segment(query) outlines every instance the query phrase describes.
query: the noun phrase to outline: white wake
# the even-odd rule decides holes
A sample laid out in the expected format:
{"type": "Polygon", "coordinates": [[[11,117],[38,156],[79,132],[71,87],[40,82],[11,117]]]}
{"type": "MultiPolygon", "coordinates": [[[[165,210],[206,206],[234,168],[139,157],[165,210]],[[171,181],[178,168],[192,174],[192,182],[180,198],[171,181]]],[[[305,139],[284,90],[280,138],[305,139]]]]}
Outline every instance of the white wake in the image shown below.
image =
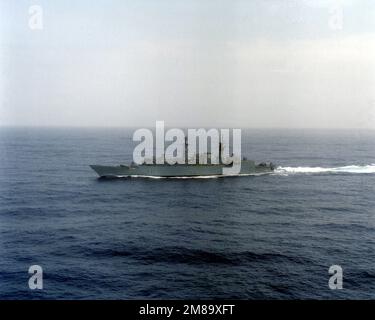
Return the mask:
{"type": "Polygon", "coordinates": [[[193,176],[159,176],[139,175],[133,175],[129,176],[125,175],[115,175],[112,177],[117,178],[137,178],[158,179],[214,179],[227,177],[231,177],[252,176],[257,176],[269,174],[269,172],[265,173],[255,173],[243,174],[223,175],[224,174],[218,175],[213,175],[193,176]]]}
{"type": "Polygon", "coordinates": [[[303,174],[326,173],[340,173],[363,174],[368,174],[375,173],[375,163],[370,165],[351,165],[339,167],[333,167],[329,168],[325,167],[283,167],[281,166],[276,168],[275,171],[276,174],[303,174]]]}
{"type": "Polygon", "coordinates": [[[129,176],[115,175],[111,177],[115,178],[138,178],[161,179],[213,179],[234,176],[258,176],[271,174],[272,175],[282,175],[286,176],[290,174],[310,174],[329,173],[333,173],[337,174],[341,173],[360,174],[371,174],[375,173],[375,163],[370,165],[352,165],[337,167],[303,167],[305,166],[292,167],[288,166],[288,167],[279,166],[275,168],[274,172],[256,173],[243,174],[227,175],[218,175],[196,176],[176,176],[172,177],[158,176],[136,175],[129,176]]]}

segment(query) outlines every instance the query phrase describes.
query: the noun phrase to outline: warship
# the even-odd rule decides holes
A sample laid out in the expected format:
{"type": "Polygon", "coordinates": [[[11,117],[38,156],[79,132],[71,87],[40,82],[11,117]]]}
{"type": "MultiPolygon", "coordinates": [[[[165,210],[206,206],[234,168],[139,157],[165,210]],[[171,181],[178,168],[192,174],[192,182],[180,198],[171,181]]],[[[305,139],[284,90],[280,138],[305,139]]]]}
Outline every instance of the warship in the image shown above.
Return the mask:
{"type": "MultiPolygon", "coordinates": [[[[203,164],[199,164],[197,160],[195,164],[191,164],[187,161],[183,164],[170,164],[166,163],[162,164],[157,164],[154,157],[152,163],[139,164],[133,163],[129,165],[121,164],[116,166],[96,165],[90,165],[91,168],[98,174],[100,178],[114,178],[137,177],[152,177],[179,178],[208,177],[215,177],[232,176],[229,174],[223,174],[225,168],[230,168],[234,164],[225,164],[219,158],[219,163],[211,163],[211,154],[207,152],[207,158],[209,163],[203,164]]],[[[241,168],[239,173],[235,174],[235,176],[242,175],[252,175],[272,173],[275,167],[271,162],[268,163],[264,162],[257,164],[253,161],[243,157],[241,161],[241,168]]],[[[197,159],[200,157],[197,155],[197,159]]]]}
{"type": "MultiPolygon", "coordinates": [[[[173,165],[167,164],[149,164],[135,165],[137,164],[125,165],[122,164],[117,166],[91,165],[90,166],[99,176],[101,178],[112,178],[135,177],[188,177],[231,176],[223,174],[223,168],[227,165],[221,164],[177,164],[173,165]]],[[[245,159],[241,161],[241,168],[240,173],[235,175],[250,175],[270,173],[274,172],[274,165],[271,163],[263,163],[257,164],[253,161],[245,159]]]]}

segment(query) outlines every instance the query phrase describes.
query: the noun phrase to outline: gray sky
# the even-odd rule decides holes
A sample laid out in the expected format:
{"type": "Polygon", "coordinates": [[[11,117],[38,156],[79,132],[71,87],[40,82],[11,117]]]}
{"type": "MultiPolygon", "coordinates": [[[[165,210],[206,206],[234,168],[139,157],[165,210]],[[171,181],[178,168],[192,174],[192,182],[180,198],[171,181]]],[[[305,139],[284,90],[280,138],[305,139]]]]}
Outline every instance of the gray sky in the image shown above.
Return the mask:
{"type": "Polygon", "coordinates": [[[66,0],[46,1],[0,0],[0,125],[45,126],[130,126],[135,127],[154,126],[156,120],[164,120],[167,126],[212,127],[218,126],[243,127],[375,128],[375,0],[298,0],[226,1],[214,0],[180,1],[176,0],[112,1],[66,0]],[[34,30],[29,27],[29,5],[41,5],[43,12],[43,30],[34,30]]]}

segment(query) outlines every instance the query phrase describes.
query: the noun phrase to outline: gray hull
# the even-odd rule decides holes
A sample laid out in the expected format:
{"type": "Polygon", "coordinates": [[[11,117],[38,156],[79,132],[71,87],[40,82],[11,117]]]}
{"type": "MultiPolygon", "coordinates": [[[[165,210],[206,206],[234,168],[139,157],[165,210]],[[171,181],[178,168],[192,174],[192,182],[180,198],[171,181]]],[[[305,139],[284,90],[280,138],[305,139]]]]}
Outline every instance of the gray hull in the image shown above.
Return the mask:
{"type": "MultiPolygon", "coordinates": [[[[181,164],[172,165],[166,164],[146,164],[138,166],[129,166],[123,165],[117,166],[113,166],[91,165],[90,167],[101,177],[109,178],[122,177],[168,177],[185,177],[208,176],[223,176],[223,169],[226,165],[218,164],[207,164],[203,165],[195,164],[197,165],[181,164]]],[[[261,174],[273,172],[273,164],[264,164],[256,165],[254,161],[246,160],[242,160],[240,175],[261,174]]]]}

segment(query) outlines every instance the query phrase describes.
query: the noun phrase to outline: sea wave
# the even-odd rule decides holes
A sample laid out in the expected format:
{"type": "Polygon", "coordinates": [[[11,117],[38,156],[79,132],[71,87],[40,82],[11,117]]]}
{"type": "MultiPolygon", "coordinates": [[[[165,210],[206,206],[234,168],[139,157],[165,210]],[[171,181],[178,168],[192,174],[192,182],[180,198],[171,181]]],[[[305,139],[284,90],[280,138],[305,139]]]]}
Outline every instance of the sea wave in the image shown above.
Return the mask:
{"type": "Polygon", "coordinates": [[[326,173],[340,173],[363,174],[368,174],[375,173],[375,163],[370,165],[352,165],[337,167],[305,167],[301,166],[295,167],[284,167],[280,166],[275,169],[276,174],[303,174],[326,173]]]}
{"type": "MultiPolygon", "coordinates": [[[[370,174],[375,173],[375,164],[368,165],[350,165],[338,167],[317,167],[298,166],[294,167],[288,166],[278,166],[271,174],[276,175],[303,174],[335,173],[336,174],[344,173],[353,174],[370,174]]],[[[256,176],[265,175],[270,174],[270,172],[265,172],[263,173],[235,174],[233,175],[213,175],[191,176],[172,176],[168,177],[164,176],[134,175],[130,176],[124,175],[114,175],[110,178],[135,178],[158,179],[214,179],[226,177],[256,176]]]]}
{"type": "Polygon", "coordinates": [[[222,251],[218,250],[208,250],[189,248],[181,246],[177,246],[155,247],[151,249],[142,247],[122,245],[114,248],[107,248],[91,249],[82,247],[82,250],[86,255],[110,258],[115,257],[126,257],[140,261],[143,263],[168,263],[173,264],[180,263],[194,265],[218,264],[227,265],[236,265],[240,266],[247,263],[257,262],[266,262],[268,261],[281,263],[287,261],[294,263],[312,263],[308,258],[274,252],[235,251],[229,250],[222,251]]]}
{"type": "Polygon", "coordinates": [[[191,176],[159,176],[139,175],[133,175],[129,176],[121,175],[114,175],[110,177],[114,178],[139,178],[160,179],[213,179],[227,177],[231,177],[252,176],[258,176],[268,174],[270,173],[250,173],[248,174],[243,174],[223,175],[211,175],[191,176]]]}

